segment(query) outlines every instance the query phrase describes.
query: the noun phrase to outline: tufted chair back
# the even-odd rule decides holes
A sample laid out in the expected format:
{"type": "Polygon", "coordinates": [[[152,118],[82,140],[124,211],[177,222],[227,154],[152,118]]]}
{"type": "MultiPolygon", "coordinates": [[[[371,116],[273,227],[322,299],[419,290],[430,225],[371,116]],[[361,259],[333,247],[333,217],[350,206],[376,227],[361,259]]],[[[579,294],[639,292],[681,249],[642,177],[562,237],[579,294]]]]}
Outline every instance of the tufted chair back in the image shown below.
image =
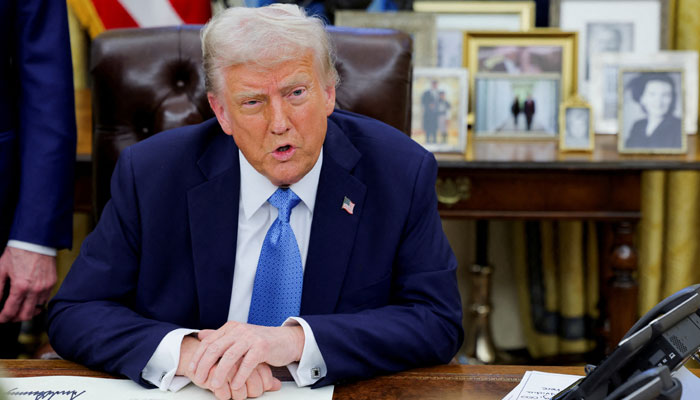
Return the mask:
{"type": "MultiPolygon", "coordinates": [[[[198,123],[215,116],[208,105],[204,82],[201,48],[199,35],[200,25],[158,28],[113,30],[105,32],[95,39],[92,46],[91,69],[93,80],[93,170],[94,210],[98,218],[110,196],[110,177],[120,153],[126,147],[161,131],[185,125],[198,123]]],[[[336,107],[369,116],[385,122],[408,134],[410,130],[411,108],[411,38],[406,34],[391,30],[327,27],[337,54],[336,66],[341,82],[336,91],[336,107]]]]}

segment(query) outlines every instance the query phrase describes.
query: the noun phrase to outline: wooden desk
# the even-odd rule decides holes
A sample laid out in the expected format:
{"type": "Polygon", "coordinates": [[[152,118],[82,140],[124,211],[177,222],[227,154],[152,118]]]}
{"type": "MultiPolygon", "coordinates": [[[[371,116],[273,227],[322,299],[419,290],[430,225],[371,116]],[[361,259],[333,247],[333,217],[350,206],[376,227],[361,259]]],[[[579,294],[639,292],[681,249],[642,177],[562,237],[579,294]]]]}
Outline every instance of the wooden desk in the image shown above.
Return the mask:
{"type": "Polygon", "coordinates": [[[616,135],[596,135],[594,153],[560,153],[554,141],[538,141],[482,139],[472,140],[466,155],[438,155],[438,195],[440,215],[445,218],[498,219],[581,219],[602,221],[602,246],[600,250],[601,299],[607,304],[602,314],[617,316],[609,320],[609,331],[605,334],[609,349],[613,347],[637,319],[637,263],[634,242],[636,224],[641,217],[640,191],[642,171],[650,170],[700,169],[696,136],[688,136],[688,153],[681,155],[622,155],[617,153],[616,135]]]}
{"type": "MultiPolygon", "coordinates": [[[[338,385],[334,391],[333,400],[349,400],[370,399],[374,400],[407,399],[426,399],[445,400],[458,399],[499,400],[517,385],[525,371],[535,369],[542,371],[583,375],[583,367],[537,367],[515,366],[481,366],[449,365],[418,369],[350,384],[338,385]]],[[[59,375],[102,377],[112,377],[104,373],[92,371],[77,364],[66,361],[22,360],[0,360],[0,368],[4,369],[6,375],[17,377],[59,375]]]]}

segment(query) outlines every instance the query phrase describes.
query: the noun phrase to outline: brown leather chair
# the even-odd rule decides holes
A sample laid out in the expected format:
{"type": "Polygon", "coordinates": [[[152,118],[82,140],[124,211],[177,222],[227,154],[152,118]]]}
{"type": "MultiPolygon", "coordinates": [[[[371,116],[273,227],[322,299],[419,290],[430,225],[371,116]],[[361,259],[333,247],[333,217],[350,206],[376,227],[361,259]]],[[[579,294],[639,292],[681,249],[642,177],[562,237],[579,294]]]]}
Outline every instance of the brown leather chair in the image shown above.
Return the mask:
{"type": "MultiPolygon", "coordinates": [[[[201,26],[181,26],[160,28],[115,30],[106,32],[96,38],[92,44],[91,69],[93,80],[93,207],[97,218],[110,197],[110,178],[120,152],[126,147],[161,131],[189,124],[199,123],[214,116],[208,104],[205,90],[199,33],[201,26]]],[[[379,119],[409,134],[411,115],[411,38],[407,34],[392,30],[328,27],[337,55],[337,68],[341,81],[336,93],[337,107],[379,119]]]]}

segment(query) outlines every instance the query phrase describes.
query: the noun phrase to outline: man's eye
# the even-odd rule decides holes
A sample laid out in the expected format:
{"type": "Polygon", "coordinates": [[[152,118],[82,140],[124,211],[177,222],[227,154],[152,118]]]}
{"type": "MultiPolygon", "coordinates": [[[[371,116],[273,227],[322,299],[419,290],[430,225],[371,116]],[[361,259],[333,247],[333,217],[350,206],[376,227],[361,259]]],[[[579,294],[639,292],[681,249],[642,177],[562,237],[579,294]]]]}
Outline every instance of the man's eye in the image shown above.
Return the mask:
{"type": "Polygon", "coordinates": [[[259,101],[255,100],[248,100],[243,103],[243,105],[248,106],[253,106],[259,103],[259,101]]]}
{"type": "Polygon", "coordinates": [[[300,96],[304,93],[304,89],[301,89],[301,88],[293,91],[292,94],[294,96],[300,96]]]}

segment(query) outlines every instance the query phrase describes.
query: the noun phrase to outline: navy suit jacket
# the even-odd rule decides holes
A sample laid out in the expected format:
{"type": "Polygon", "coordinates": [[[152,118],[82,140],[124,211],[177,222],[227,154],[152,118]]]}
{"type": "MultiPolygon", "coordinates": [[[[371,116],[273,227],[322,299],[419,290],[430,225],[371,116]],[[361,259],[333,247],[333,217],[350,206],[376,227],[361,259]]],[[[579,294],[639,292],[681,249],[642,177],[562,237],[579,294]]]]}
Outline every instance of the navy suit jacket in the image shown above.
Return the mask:
{"type": "MultiPolygon", "coordinates": [[[[402,133],[378,121],[338,110],[329,117],[304,277],[301,316],[310,324],[329,371],[317,386],[430,364],[448,363],[462,342],[461,305],[455,277],[456,262],[440,224],[434,187],[437,169],[434,157],[402,133]],[[345,196],[355,203],[353,215],[341,208],[345,196]]],[[[217,329],[227,321],[235,258],[240,179],[238,150],[233,139],[222,132],[215,118],[203,123],[158,134],[123,151],[112,178],[111,197],[94,232],[84,241],[80,254],[50,306],[49,337],[59,355],[108,372],[122,374],[148,387],[139,375],[164,335],[177,327],[217,329]]]]}
{"type": "Polygon", "coordinates": [[[75,158],[76,135],[71,57],[66,7],[65,1],[21,0],[0,0],[0,105],[0,252],[9,238],[57,248],[70,247],[72,239],[73,173],[75,158]]]}

